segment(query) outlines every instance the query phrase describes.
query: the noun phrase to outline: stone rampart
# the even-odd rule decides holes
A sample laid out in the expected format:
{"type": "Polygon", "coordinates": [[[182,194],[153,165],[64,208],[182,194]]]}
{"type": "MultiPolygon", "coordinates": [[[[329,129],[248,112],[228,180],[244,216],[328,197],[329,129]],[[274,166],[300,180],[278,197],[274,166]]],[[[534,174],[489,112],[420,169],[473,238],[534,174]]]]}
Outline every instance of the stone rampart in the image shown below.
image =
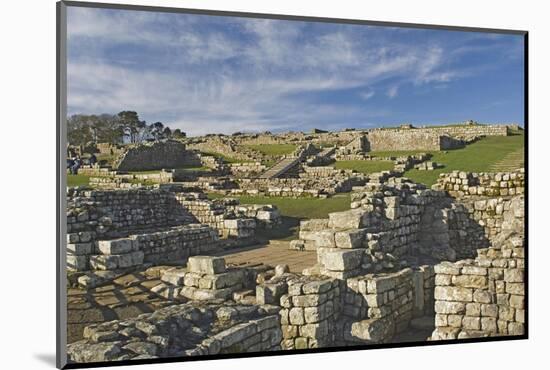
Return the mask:
{"type": "Polygon", "coordinates": [[[126,149],[115,162],[115,166],[118,170],[125,171],[140,171],[147,170],[180,168],[188,166],[201,167],[201,160],[197,153],[187,150],[185,144],[178,141],[169,140],[167,141],[161,141],[151,142],[129,145],[126,149]]]}

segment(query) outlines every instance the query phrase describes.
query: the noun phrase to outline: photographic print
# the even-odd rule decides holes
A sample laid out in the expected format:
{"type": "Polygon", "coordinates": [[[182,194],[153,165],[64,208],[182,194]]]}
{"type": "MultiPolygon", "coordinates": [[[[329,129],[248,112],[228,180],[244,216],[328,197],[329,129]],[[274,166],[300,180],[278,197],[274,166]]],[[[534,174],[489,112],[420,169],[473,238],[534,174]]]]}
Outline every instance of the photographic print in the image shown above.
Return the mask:
{"type": "Polygon", "coordinates": [[[61,367],[83,367],[93,364],[121,364],[374,348],[526,338],[526,92],[526,32],[440,27],[374,22],[75,3],[59,3],[60,51],[61,218],[60,266],[61,367]]]}

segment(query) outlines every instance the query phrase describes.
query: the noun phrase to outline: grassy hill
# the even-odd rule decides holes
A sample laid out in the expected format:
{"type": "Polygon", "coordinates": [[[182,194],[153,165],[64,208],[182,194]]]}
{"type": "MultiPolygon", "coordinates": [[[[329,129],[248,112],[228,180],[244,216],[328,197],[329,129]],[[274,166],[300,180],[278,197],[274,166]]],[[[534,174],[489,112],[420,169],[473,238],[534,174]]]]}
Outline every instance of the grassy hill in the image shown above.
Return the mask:
{"type": "Polygon", "coordinates": [[[432,171],[421,171],[413,169],[406,172],[405,176],[410,178],[415,181],[423,183],[430,186],[435,183],[440,173],[458,170],[476,172],[489,172],[497,170],[509,170],[523,166],[523,160],[521,155],[524,149],[524,134],[517,134],[510,136],[494,136],[486,137],[461,149],[437,152],[431,152],[433,156],[432,160],[446,167],[432,171]]]}

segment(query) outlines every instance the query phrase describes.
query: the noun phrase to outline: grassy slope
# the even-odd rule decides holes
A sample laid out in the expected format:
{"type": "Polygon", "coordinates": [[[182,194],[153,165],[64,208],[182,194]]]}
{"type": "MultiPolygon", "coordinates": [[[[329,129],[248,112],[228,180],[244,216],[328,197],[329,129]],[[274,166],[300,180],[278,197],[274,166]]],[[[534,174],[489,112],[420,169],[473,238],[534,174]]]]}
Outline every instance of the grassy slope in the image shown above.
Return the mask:
{"type": "Polygon", "coordinates": [[[348,161],[338,161],[333,165],[337,169],[350,169],[355,170],[362,173],[370,173],[393,169],[394,165],[392,161],[371,161],[353,160],[348,161]]]}
{"type": "Polygon", "coordinates": [[[74,175],[68,174],[67,177],[67,186],[71,187],[89,185],[89,182],[90,176],[77,174],[79,175],[74,175]]]}
{"type": "Polygon", "coordinates": [[[252,149],[267,155],[280,155],[291,154],[298,147],[293,144],[262,144],[260,145],[245,145],[245,147],[252,149]]]}
{"type": "Polygon", "coordinates": [[[430,186],[435,183],[440,173],[446,172],[450,172],[454,170],[459,170],[475,172],[486,172],[490,171],[491,167],[509,153],[520,150],[524,147],[524,135],[514,135],[512,136],[497,136],[487,137],[480,140],[461,149],[444,152],[433,152],[432,160],[446,167],[432,171],[427,171],[411,170],[406,172],[405,176],[410,178],[415,181],[423,183],[430,186]]]}

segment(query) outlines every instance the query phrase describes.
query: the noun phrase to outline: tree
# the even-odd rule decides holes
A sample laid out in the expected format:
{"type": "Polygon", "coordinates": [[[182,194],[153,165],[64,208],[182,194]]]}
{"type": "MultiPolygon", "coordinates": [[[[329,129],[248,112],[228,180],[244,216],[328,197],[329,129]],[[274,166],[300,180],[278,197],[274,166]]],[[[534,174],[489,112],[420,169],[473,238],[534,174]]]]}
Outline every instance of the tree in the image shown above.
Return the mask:
{"type": "Polygon", "coordinates": [[[172,135],[173,138],[178,139],[184,138],[186,137],[186,133],[181,131],[178,127],[177,129],[173,130],[172,135]]]}
{"type": "Polygon", "coordinates": [[[76,145],[83,145],[90,142],[96,143],[100,142],[117,143],[121,142],[124,134],[118,122],[117,117],[109,114],[93,115],[84,115],[79,114],[68,117],[67,121],[68,139],[69,143],[76,145]]]}
{"type": "Polygon", "coordinates": [[[169,127],[165,127],[162,133],[164,138],[171,138],[172,134],[172,132],[170,128],[169,127]]]}
{"type": "Polygon", "coordinates": [[[140,134],[146,126],[145,121],[140,121],[138,114],[134,111],[122,111],[117,114],[119,124],[123,131],[125,135],[129,137],[131,143],[137,143],[140,139],[140,134]]]}
{"type": "Polygon", "coordinates": [[[149,127],[150,136],[156,140],[159,140],[163,138],[164,134],[164,127],[163,123],[159,122],[152,123],[149,127]]]}

